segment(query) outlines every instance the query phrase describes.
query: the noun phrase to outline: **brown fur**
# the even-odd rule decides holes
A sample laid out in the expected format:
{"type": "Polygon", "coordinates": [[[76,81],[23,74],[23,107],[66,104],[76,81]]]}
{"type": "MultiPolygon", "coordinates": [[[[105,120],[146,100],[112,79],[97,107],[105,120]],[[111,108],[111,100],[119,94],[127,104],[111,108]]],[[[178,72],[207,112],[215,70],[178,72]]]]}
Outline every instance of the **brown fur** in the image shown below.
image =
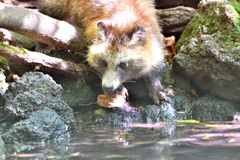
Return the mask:
{"type": "MultiPolygon", "coordinates": [[[[102,84],[110,84],[114,86],[112,90],[116,90],[124,82],[132,78],[136,78],[142,76],[147,76],[164,61],[163,44],[163,37],[156,17],[154,5],[151,0],[39,0],[39,7],[40,11],[46,14],[79,26],[85,29],[85,35],[89,44],[89,51],[87,58],[89,64],[102,74],[103,78],[102,84]]],[[[158,92],[162,89],[160,85],[156,92],[158,92]]]]}

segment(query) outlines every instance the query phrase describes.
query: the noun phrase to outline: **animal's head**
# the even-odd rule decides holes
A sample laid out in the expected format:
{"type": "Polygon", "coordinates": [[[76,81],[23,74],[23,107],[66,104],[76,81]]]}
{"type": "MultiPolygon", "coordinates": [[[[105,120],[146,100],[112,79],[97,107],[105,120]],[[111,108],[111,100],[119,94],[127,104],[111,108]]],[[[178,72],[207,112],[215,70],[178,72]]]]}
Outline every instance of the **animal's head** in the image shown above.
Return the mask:
{"type": "Polygon", "coordinates": [[[102,87],[105,93],[111,93],[115,91],[122,83],[132,78],[138,77],[142,75],[146,72],[151,68],[151,55],[149,52],[147,41],[147,34],[144,28],[140,26],[133,27],[129,30],[122,31],[121,29],[111,25],[107,25],[104,21],[99,21],[96,28],[97,34],[97,38],[90,47],[87,59],[89,64],[102,75],[102,87]]]}

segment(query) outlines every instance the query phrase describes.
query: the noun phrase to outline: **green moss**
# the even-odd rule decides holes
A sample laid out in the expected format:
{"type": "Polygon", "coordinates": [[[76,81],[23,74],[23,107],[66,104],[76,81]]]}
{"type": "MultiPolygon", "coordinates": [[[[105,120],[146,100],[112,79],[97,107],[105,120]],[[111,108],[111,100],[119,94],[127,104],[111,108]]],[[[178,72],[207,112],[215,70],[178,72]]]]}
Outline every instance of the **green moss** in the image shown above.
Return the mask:
{"type": "Polygon", "coordinates": [[[0,68],[2,68],[4,70],[9,70],[9,67],[6,59],[5,58],[0,56],[0,68]]]}
{"type": "Polygon", "coordinates": [[[240,25],[239,27],[240,22],[239,24],[240,17],[238,13],[235,9],[235,7],[230,5],[228,9],[232,14],[233,15],[232,20],[232,21],[234,25],[238,30],[239,32],[240,30],[240,25]]]}
{"type": "Polygon", "coordinates": [[[12,53],[17,55],[20,54],[26,54],[27,53],[25,49],[24,48],[20,48],[9,45],[3,44],[5,43],[0,42],[0,48],[4,48],[3,49],[8,51],[12,53]]]}
{"type": "Polygon", "coordinates": [[[206,4],[200,4],[199,7],[199,12],[194,18],[187,26],[183,33],[182,34],[180,39],[176,46],[177,51],[179,50],[180,46],[189,42],[188,40],[189,40],[195,37],[198,39],[204,35],[211,35],[218,40],[216,41],[230,47],[240,47],[239,42],[238,44],[240,37],[240,3],[239,3],[235,0],[223,0],[218,2],[213,2],[206,4]]]}
{"type": "MultiPolygon", "coordinates": [[[[27,52],[24,48],[20,48],[9,45],[3,44],[5,43],[0,42],[0,53],[1,51],[2,50],[9,51],[11,55],[12,54],[16,55],[21,54],[26,54],[27,52]]],[[[5,75],[10,73],[10,68],[6,59],[5,58],[0,56],[0,68],[1,68],[5,71],[5,75]]]]}
{"type": "Polygon", "coordinates": [[[229,2],[233,5],[235,10],[239,13],[240,13],[240,3],[235,0],[229,0],[229,2]]]}
{"type": "Polygon", "coordinates": [[[8,73],[10,69],[9,70],[9,66],[7,60],[3,57],[0,56],[0,66],[1,70],[0,68],[1,71],[4,70],[5,75],[7,71],[8,73]]]}

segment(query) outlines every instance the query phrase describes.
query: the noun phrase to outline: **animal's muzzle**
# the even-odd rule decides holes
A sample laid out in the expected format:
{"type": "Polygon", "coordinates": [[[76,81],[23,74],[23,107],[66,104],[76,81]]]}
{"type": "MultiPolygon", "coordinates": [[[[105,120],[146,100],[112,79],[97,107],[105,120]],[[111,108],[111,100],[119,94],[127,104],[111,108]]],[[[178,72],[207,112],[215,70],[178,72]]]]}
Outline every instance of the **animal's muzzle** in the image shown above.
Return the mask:
{"type": "Polygon", "coordinates": [[[104,92],[109,94],[113,92],[114,90],[114,88],[113,84],[103,84],[102,88],[104,92]]]}

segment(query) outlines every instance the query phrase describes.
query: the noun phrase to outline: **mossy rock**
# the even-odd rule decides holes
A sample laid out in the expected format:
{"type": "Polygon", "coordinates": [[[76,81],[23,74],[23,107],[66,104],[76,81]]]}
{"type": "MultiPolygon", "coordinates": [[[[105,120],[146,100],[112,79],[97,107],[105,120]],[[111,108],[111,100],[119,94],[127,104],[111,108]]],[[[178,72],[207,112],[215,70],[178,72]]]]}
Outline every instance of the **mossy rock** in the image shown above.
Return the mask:
{"type": "Polygon", "coordinates": [[[173,65],[174,72],[180,73],[184,77],[191,80],[193,82],[201,89],[215,96],[228,100],[239,101],[240,99],[240,73],[240,49],[240,28],[239,3],[234,0],[226,1],[228,0],[206,0],[199,3],[198,13],[187,26],[176,46],[178,55],[174,58],[173,65]]]}

